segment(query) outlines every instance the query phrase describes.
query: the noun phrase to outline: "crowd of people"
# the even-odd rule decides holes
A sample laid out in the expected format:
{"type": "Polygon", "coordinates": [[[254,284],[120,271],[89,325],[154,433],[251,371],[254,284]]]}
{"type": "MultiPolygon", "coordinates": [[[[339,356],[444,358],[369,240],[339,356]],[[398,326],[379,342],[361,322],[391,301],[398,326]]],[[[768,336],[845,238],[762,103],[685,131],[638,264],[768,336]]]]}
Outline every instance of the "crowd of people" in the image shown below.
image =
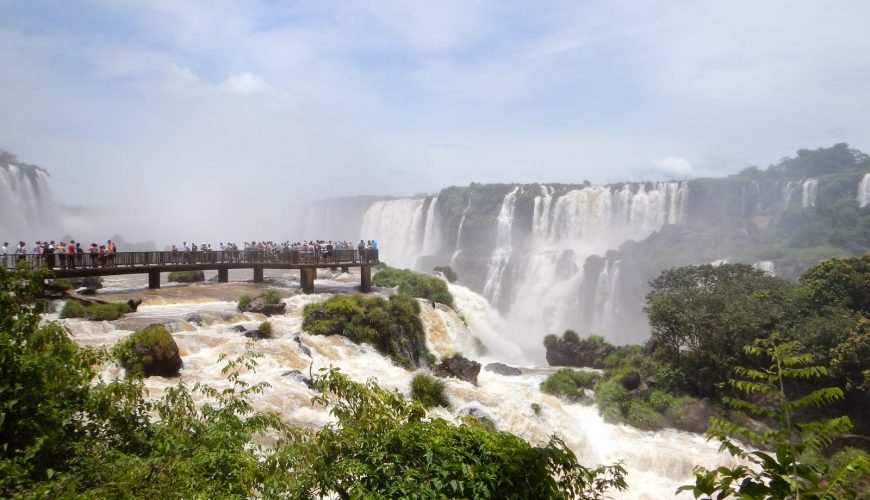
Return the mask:
{"type": "MultiPolygon", "coordinates": [[[[361,240],[355,246],[351,241],[309,240],[300,242],[245,241],[241,245],[231,242],[221,242],[214,250],[211,244],[205,243],[198,245],[184,241],[180,246],[172,245],[168,250],[177,257],[170,258],[169,262],[197,262],[201,260],[211,261],[217,256],[211,252],[223,252],[221,258],[240,261],[259,261],[283,257],[289,260],[303,262],[313,262],[334,257],[337,251],[350,250],[368,251],[378,249],[376,240],[361,240]]],[[[30,258],[35,266],[44,266],[49,268],[72,269],[79,267],[110,267],[115,265],[115,254],[119,251],[113,240],[108,240],[103,246],[92,243],[85,249],[80,243],[71,239],[68,243],[63,241],[37,241],[31,249],[24,241],[19,242],[18,246],[10,249],[8,242],[4,242],[0,252],[0,266],[13,267],[19,258],[30,258]]]]}
{"type": "Polygon", "coordinates": [[[0,263],[4,267],[11,267],[17,260],[30,255],[35,265],[51,268],[72,269],[84,266],[94,267],[111,265],[114,259],[114,255],[117,251],[117,245],[110,239],[103,246],[92,242],[86,250],[80,243],[70,238],[70,242],[41,241],[37,240],[32,248],[28,248],[26,242],[20,241],[17,247],[10,250],[8,242],[4,242],[0,250],[0,263]]]}

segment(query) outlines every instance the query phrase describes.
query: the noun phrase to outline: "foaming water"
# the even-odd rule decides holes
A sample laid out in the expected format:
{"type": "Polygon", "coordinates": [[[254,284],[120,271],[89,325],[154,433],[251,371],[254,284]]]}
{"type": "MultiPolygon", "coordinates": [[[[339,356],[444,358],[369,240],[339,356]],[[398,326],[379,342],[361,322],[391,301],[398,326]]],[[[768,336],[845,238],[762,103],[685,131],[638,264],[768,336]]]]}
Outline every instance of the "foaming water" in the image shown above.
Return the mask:
{"type": "MultiPolygon", "coordinates": [[[[256,371],[243,373],[241,379],[249,383],[268,382],[272,387],[252,397],[252,404],[260,410],[277,412],[293,425],[319,427],[333,420],[327,411],[309,401],[314,394],[297,376],[287,373],[296,369],[304,375],[334,365],[357,381],[375,378],[381,386],[410,395],[410,381],[415,373],[399,367],[367,345],[357,345],[340,336],[314,336],[301,331],[304,305],[326,300],[331,293],[285,297],[286,314],[268,318],[273,325],[274,338],[253,343],[232,328],[238,324],[252,329],[265,318],[258,314],[238,314],[232,301],[157,303],[145,305],[122,320],[112,322],[62,321],[81,345],[110,346],[131,332],[134,325],[154,322],[173,325],[175,337],[185,365],[179,378],[150,377],[145,381],[151,395],[157,398],[169,387],[182,382],[191,385],[200,381],[218,389],[227,387],[219,356],[237,357],[249,349],[261,354],[256,371]],[[187,321],[198,314],[197,322],[187,321]]],[[[544,444],[553,433],[563,438],[585,465],[622,461],[628,471],[629,492],[619,498],[659,499],[672,497],[677,487],[690,481],[692,467],[697,464],[711,467],[732,463],[699,435],[676,431],[647,432],[603,422],[594,406],[573,405],[539,391],[539,385],[555,367],[523,367],[523,375],[510,377],[481,370],[477,386],[455,379],[444,379],[451,409],[433,409],[433,415],[450,419],[470,409],[491,417],[500,430],[509,431],[536,445],[544,444]],[[540,416],[533,411],[532,403],[541,406],[540,416]]],[[[450,285],[458,310],[421,301],[421,313],[430,349],[441,358],[457,351],[482,363],[498,361],[522,365],[528,363],[519,347],[499,334],[505,327],[502,319],[483,297],[461,286],[450,285]],[[488,348],[485,355],[477,351],[478,340],[488,348]]],[[[337,275],[330,286],[347,288],[357,277],[337,275]]],[[[106,378],[122,376],[122,370],[110,365],[101,375],[106,378]]]]}

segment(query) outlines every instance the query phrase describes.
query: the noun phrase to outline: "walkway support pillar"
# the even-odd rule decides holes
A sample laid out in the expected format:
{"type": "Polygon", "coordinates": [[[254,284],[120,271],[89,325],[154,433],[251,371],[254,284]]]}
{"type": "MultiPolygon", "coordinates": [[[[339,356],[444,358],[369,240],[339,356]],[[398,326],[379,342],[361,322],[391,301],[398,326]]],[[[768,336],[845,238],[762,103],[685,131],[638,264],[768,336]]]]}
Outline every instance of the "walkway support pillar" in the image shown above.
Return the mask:
{"type": "Polygon", "coordinates": [[[160,271],[148,271],[148,285],[149,289],[160,289],[160,271]]]}
{"type": "Polygon", "coordinates": [[[310,294],[314,292],[314,281],[316,277],[317,268],[300,268],[300,280],[304,294],[310,294]]]}
{"type": "Polygon", "coordinates": [[[361,271],[361,283],[360,290],[365,293],[371,292],[371,288],[372,284],[371,279],[371,265],[364,265],[360,267],[361,271]]]}
{"type": "Polygon", "coordinates": [[[344,273],[349,273],[349,266],[341,266],[341,272],[344,273]]]}
{"type": "Polygon", "coordinates": [[[219,268],[218,271],[218,281],[221,283],[227,283],[228,281],[228,268],[219,268]]]}
{"type": "Polygon", "coordinates": [[[261,283],[264,279],[263,274],[263,267],[253,267],[253,281],[257,283],[261,283]]]}

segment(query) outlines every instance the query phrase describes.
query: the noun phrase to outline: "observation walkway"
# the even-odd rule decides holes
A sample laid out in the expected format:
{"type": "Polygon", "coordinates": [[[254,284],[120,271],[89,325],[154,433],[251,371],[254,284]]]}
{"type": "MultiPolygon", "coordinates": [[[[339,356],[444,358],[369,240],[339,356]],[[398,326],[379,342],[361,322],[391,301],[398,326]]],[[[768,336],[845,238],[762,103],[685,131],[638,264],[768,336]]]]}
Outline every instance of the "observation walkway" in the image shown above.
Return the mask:
{"type": "Polygon", "coordinates": [[[18,255],[9,255],[6,262],[0,264],[12,268],[21,260],[27,261],[33,268],[46,267],[52,270],[56,278],[64,278],[135,274],[147,274],[149,289],[160,289],[160,272],[218,270],[218,282],[228,282],[228,270],[233,269],[253,269],[253,282],[263,282],[263,269],[299,269],[303,292],[309,294],[314,292],[314,281],[320,268],[341,269],[347,273],[350,267],[359,267],[361,271],[361,292],[371,292],[371,267],[379,263],[377,250],[334,250],[330,252],[320,251],[192,251],[118,252],[104,257],[88,253],[71,256],[63,254],[40,255],[36,254],[18,255]]]}

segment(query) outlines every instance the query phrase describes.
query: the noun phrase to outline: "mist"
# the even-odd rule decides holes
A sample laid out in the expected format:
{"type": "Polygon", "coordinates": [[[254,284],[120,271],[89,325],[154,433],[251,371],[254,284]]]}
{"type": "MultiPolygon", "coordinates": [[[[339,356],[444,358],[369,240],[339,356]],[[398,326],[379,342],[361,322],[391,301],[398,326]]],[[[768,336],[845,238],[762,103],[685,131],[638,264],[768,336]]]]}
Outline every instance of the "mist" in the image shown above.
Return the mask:
{"type": "Polygon", "coordinates": [[[733,172],[752,164],[763,165],[796,148],[843,142],[867,150],[870,124],[861,117],[870,105],[864,86],[870,67],[870,39],[863,35],[869,7],[860,1],[808,5],[700,2],[674,9],[658,3],[583,5],[560,1],[545,9],[501,2],[342,2],[280,6],[258,1],[235,4],[152,2],[145,4],[94,0],[71,12],[66,6],[5,4],[0,27],[0,62],[7,71],[0,86],[0,146],[48,170],[58,206],[88,207],[87,222],[67,211],[68,230],[90,238],[117,233],[163,245],[187,240],[310,239],[299,219],[314,200],[340,196],[371,195],[408,196],[472,182],[563,183],[680,179],[733,172]]]}

